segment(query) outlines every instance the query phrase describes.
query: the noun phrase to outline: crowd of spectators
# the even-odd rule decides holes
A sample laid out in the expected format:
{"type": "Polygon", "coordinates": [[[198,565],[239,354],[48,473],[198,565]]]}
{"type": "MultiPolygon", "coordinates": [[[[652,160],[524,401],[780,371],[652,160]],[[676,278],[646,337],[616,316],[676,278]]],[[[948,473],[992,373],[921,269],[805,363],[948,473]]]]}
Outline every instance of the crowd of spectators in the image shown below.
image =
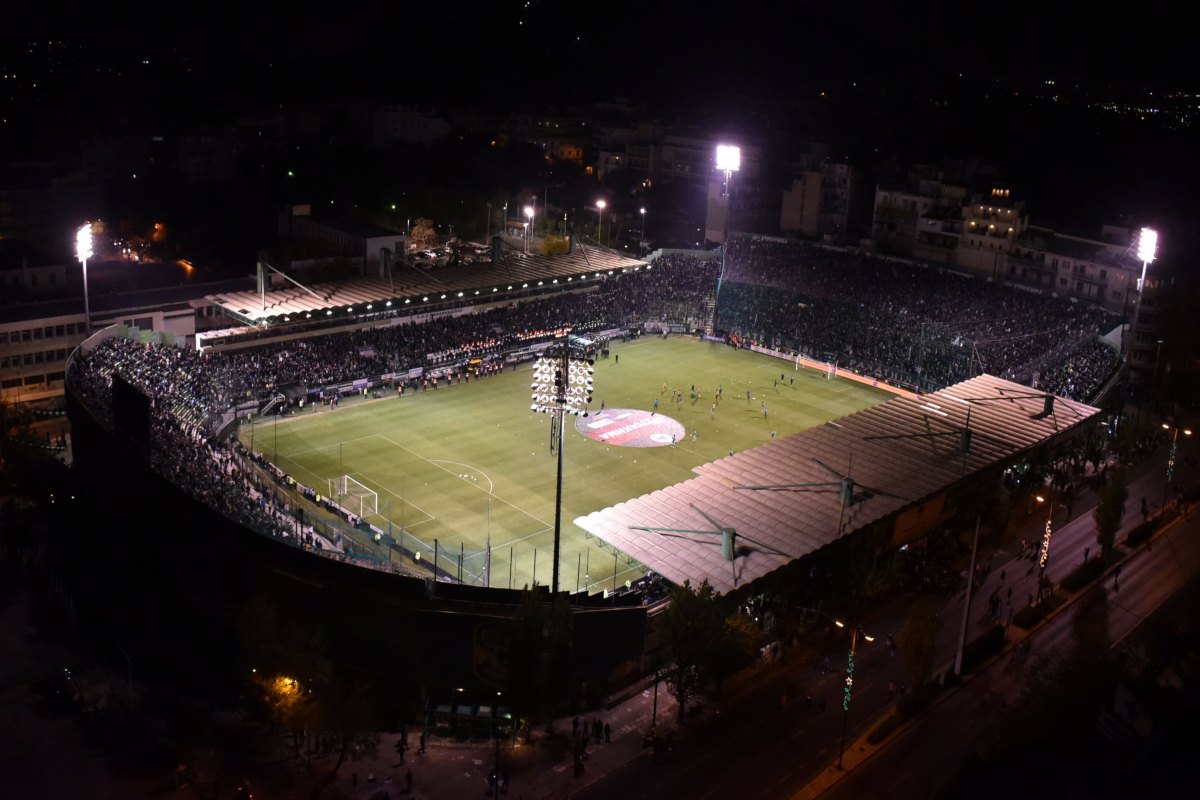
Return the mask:
{"type": "Polygon", "coordinates": [[[857,372],[929,391],[984,372],[1029,385],[1036,374],[1049,381],[1038,388],[1062,387],[1074,399],[1089,399],[1120,363],[1117,352],[1097,342],[1100,336],[1120,323],[1117,316],[1098,307],[986,281],[945,269],[803,243],[734,239],[729,246],[716,326],[737,336],[793,349],[815,359],[834,362],[857,372]],[[1057,378],[1066,370],[1070,381],[1057,378]]]}

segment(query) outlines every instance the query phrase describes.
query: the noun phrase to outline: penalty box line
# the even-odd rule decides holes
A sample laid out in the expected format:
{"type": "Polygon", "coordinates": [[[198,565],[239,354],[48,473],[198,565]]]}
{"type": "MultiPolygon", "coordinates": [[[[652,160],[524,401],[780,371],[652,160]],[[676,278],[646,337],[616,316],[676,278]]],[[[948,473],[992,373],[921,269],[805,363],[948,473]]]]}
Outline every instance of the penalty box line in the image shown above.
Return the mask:
{"type": "MultiPolygon", "coordinates": [[[[488,495],[521,514],[530,518],[545,528],[551,527],[551,523],[542,519],[493,492],[487,492],[476,483],[464,481],[468,485],[488,495]]],[[[436,460],[424,457],[407,447],[396,442],[384,434],[374,434],[389,443],[440,470],[461,480],[464,480],[452,470],[438,464],[436,460]]]]}

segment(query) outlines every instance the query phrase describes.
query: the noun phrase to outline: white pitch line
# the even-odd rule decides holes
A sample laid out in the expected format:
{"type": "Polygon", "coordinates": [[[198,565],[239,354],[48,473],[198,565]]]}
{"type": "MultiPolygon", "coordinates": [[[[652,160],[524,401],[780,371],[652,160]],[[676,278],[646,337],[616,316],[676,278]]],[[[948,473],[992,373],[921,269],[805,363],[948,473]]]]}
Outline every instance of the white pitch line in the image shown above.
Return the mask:
{"type": "Polygon", "coordinates": [[[478,473],[487,479],[489,484],[488,494],[494,497],[494,483],[485,471],[472,465],[454,461],[436,459],[429,459],[429,463],[441,463],[450,464],[474,471],[478,473]]]}
{"type": "MultiPolygon", "coordinates": [[[[449,474],[454,475],[453,471],[441,466],[431,459],[425,457],[384,435],[376,433],[376,436],[426,462],[432,464],[443,471],[449,474]]],[[[544,526],[550,527],[551,523],[542,519],[509,501],[494,494],[489,495],[503,504],[534,520],[544,526]]],[[[457,463],[455,462],[445,462],[448,463],[457,463]]]]}

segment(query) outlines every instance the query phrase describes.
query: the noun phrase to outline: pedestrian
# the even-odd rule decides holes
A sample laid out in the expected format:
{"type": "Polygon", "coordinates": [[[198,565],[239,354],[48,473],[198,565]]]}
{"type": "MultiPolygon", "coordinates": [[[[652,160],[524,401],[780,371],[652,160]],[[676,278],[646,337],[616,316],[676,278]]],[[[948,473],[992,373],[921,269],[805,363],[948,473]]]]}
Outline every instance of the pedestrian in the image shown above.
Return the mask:
{"type": "Polygon", "coordinates": [[[1001,573],[1000,574],[1000,583],[1002,586],[1005,582],[1006,578],[1006,570],[1002,569],[1001,573]]]}
{"type": "Polygon", "coordinates": [[[1142,512],[1144,521],[1148,521],[1149,509],[1145,495],[1141,499],[1141,512],[1142,512]]]}
{"type": "Polygon", "coordinates": [[[1083,559],[1084,563],[1086,564],[1088,560],[1090,551],[1090,546],[1085,546],[1084,550],[1083,559]]]}
{"type": "Polygon", "coordinates": [[[619,364],[619,353],[614,355],[614,365],[619,364]]]}
{"type": "Polygon", "coordinates": [[[604,727],[604,740],[607,744],[611,742],[611,733],[612,731],[610,723],[605,722],[604,727]]]}
{"type": "Polygon", "coordinates": [[[710,410],[710,418],[712,418],[715,414],[716,407],[716,403],[715,402],[711,405],[710,410]]]}
{"type": "Polygon", "coordinates": [[[657,412],[659,403],[657,398],[655,398],[653,402],[652,415],[652,416],[657,412]]]}
{"type": "Polygon", "coordinates": [[[423,754],[426,752],[427,734],[424,730],[422,732],[419,739],[419,745],[418,754],[423,754]]]}

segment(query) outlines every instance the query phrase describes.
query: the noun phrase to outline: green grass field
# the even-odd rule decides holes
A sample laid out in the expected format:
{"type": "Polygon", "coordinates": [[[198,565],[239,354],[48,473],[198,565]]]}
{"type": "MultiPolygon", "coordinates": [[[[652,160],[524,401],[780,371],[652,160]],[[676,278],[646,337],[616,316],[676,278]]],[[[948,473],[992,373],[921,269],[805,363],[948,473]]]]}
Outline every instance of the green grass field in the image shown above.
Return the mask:
{"type": "MultiPolygon", "coordinates": [[[[329,479],[346,473],[379,494],[379,514],[366,519],[386,529],[390,518],[393,534],[407,550],[420,550],[423,559],[431,559],[436,538],[443,568],[457,572],[460,548],[464,549],[463,582],[483,585],[483,555],[490,529],[492,552],[491,586],[550,584],[553,541],[556,459],[549,449],[551,417],[529,411],[531,370],[527,364],[482,381],[379,399],[353,399],[332,412],[321,407],[278,422],[259,422],[254,433],[244,426],[240,437],[297,479],[325,495],[329,479]]],[[[688,435],[675,446],[647,448],[618,447],[589,439],[574,430],[574,418],[568,418],[564,462],[560,588],[572,591],[584,585],[596,592],[642,575],[643,569],[602,549],[572,522],[579,516],[692,477],[695,466],[769,441],[772,430],[782,437],[884,401],[889,394],[848,380],[827,381],[822,373],[762,355],[692,339],[654,337],[613,345],[611,358],[596,361],[594,407],[648,409],[659,398],[660,410],[699,435],[694,442],[688,435]],[[688,394],[694,382],[702,399],[672,408],[671,387],[688,394]],[[720,384],[725,389],[716,414],[710,414],[711,399],[720,384]],[[782,372],[790,380],[774,385],[782,372]]]]}

